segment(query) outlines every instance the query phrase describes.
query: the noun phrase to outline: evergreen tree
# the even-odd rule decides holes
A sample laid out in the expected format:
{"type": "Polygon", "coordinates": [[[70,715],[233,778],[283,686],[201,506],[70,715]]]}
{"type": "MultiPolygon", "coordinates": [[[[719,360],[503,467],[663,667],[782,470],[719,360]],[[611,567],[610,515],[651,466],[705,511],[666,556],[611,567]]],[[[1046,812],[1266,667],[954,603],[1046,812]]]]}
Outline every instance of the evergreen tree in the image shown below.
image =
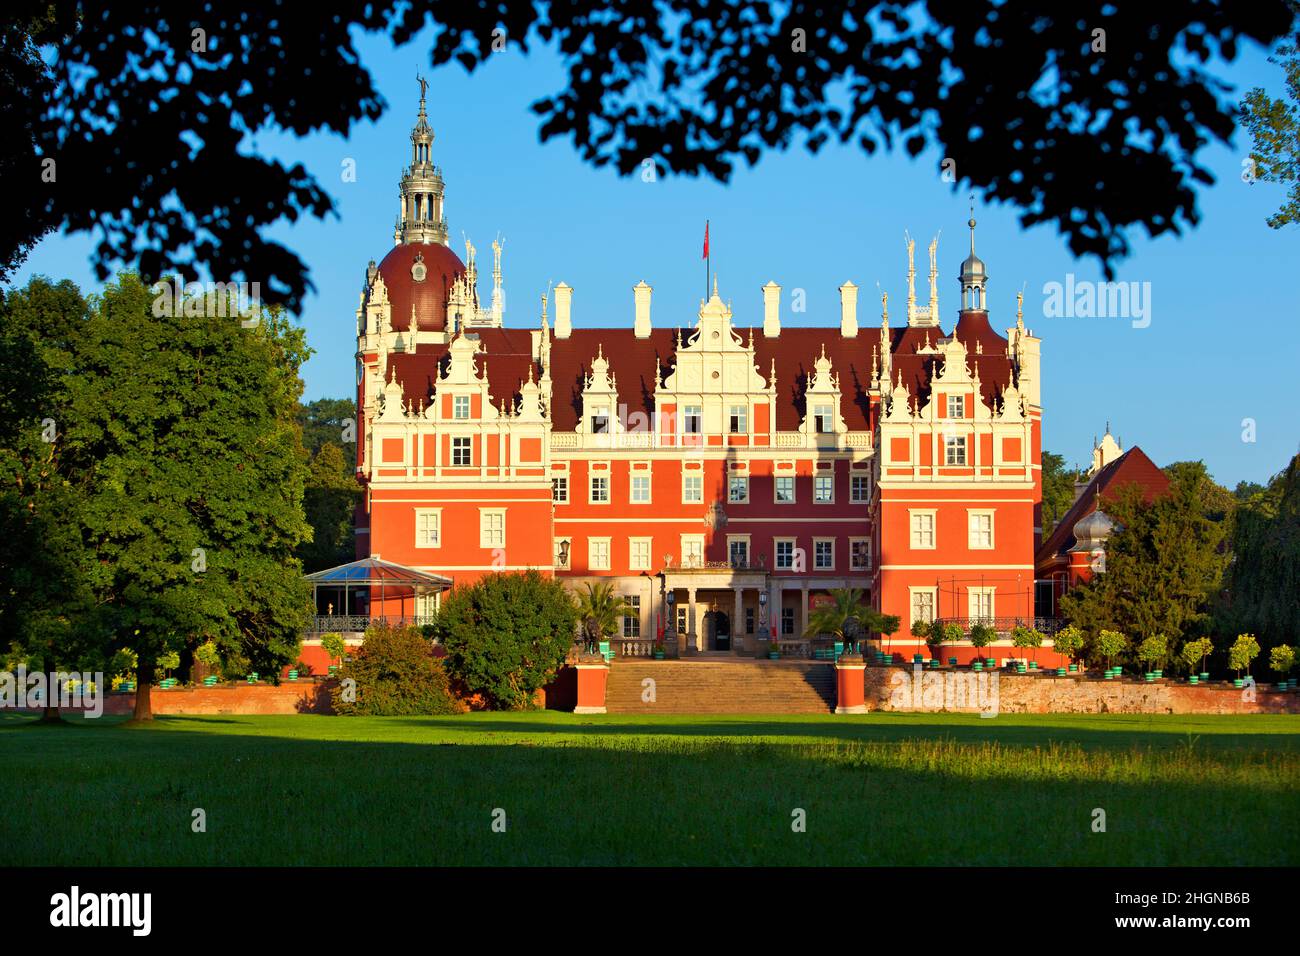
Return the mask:
{"type": "Polygon", "coordinates": [[[1042,494],[1042,524],[1044,538],[1050,533],[1076,500],[1074,485],[1081,476],[1078,467],[1067,467],[1063,456],[1044,450],[1041,456],[1042,494]]]}
{"type": "Polygon", "coordinates": [[[312,458],[305,488],[304,508],[307,521],[312,529],[312,539],[299,546],[299,556],[308,572],[330,568],[353,560],[355,553],[354,533],[355,509],[360,499],[361,490],[341,448],[332,442],[324,442],[312,458]]]}
{"type": "Polygon", "coordinates": [[[1255,495],[1238,507],[1234,516],[1231,541],[1233,553],[1228,582],[1229,603],[1224,613],[1226,631],[1252,631],[1260,637],[1265,648],[1291,643],[1300,617],[1300,459],[1299,455],[1292,459],[1287,468],[1273,479],[1266,490],[1255,495]]]}

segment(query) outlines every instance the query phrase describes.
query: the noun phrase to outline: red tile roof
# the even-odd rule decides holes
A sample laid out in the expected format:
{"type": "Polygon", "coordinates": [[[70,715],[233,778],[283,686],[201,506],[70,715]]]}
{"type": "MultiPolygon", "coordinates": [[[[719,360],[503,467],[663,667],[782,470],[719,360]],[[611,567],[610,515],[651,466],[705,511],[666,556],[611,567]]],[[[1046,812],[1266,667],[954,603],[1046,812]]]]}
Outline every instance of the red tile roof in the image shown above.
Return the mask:
{"type": "Polygon", "coordinates": [[[1113,499],[1127,485],[1136,485],[1141,491],[1144,500],[1150,502],[1167,491],[1171,481],[1138,446],[1134,446],[1103,468],[1094,476],[1075,502],[1040,546],[1036,554],[1036,565],[1041,565],[1067,552],[1077,542],[1072,530],[1077,522],[1096,509],[1098,495],[1113,499]]]}
{"type": "Polygon", "coordinates": [[[448,247],[436,242],[402,244],[394,247],[379,264],[378,269],[383,278],[391,304],[391,321],[393,330],[404,331],[409,330],[413,304],[416,311],[418,328],[437,332],[446,328],[446,306],[453,282],[457,276],[465,272],[465,267],[458,256],[448,247]],[[423,281],[416,282],[410,274],[418,254],[427,272],[423,281]]]}

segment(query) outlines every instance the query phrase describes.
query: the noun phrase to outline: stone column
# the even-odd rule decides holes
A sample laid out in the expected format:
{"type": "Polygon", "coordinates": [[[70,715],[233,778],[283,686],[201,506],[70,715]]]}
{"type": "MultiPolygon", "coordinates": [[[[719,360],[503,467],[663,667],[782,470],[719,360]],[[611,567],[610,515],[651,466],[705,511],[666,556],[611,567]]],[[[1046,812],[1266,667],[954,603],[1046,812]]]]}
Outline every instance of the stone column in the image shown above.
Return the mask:
{"type": "Polygon", "coordinates": [[[805,584],[800,591],[800,629],[799,636],[801,637],[807,632],[809,625],[809,589],[805,584]]]}
{"type": "Polygon", "coordinates": [[[688,647],[693,651],[698,650],[698,642],[696,612],[696,588],[691,586],[688,590],[688,613],[687,617],[688,639],[688,647]]]}
{"type": "Polygon", "coordinates": [[[744,652],[743,621],[743,588],[734,586],[734,615],[732,620],[731,633],[732,649],[734,653],[744,652]]]}

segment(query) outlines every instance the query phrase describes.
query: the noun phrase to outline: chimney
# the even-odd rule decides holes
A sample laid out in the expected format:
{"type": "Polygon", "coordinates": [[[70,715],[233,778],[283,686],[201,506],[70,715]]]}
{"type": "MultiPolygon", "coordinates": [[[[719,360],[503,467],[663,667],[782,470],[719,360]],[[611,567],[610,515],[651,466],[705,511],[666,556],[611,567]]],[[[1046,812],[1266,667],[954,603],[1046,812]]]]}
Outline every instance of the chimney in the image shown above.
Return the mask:
{"type": "Polygon", "coordinates": [[[571,333],[571,305],[573,289],[561,281],[554,289],[555,305],[555,320],[554,333],[556,338],[563,339],[569,338],[571,333]]]}
{"type": "Polygon", "coordinates": [[[635,317],[634,322],[634,336],[639,339],[649,338],[651,333],[651,321],[650,314],[652,287],[642,280],[634,288],[635,317]]]}
{"type": "Polygon", "coordinates": [[[841,336],[847,338],[855,338],[858,332],[857,313],[857,302],[858,288],[849,280],[839,287],[841,301],[841,336]]]}
{"type": "Polygon", "coordinates": [[[780,332],[780,321],[779,316],[781,287],[773,281],[769,281],[762,289],[764,300],[764,316],[763,333],[765,337],[770,338],[778,337],[780,332]]]}

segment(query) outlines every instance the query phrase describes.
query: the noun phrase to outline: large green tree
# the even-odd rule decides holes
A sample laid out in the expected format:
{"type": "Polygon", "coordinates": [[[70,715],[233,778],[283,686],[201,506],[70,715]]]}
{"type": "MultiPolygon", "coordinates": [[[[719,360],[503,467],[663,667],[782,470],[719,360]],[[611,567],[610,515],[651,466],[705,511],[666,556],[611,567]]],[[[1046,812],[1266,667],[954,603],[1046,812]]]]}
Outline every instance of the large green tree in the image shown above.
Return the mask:
{"type": "Polygon", "coordinates": [[[1043,537],[1048,536],[1075,501],[1074,483],[1081,478],[1080,468],[1073,466],[1067,467],[1064,456],[1044,450],[1041,456],[1042,492],[1042,517],[1043,537]]]}
{"type": "Polygon", "coordinates": [[[312,457],[304,495],[304,507],[306,518],[312,529],[312,539],[300,545],[299,555],[307,572],[333,567],[353,560],[355,553],[354,531],[356,507],[362,491],[340,445],[326,441],[312,457]]]}
{"type": "Polygon", "coordinates": [[[1102,499],[1101,506],[1117,525],[1106,544],[1104,571],[1061,597],[1061,608],[1066,619],[1094,638],[1104,629],[1127,634],[1133,646],[1150,635],[1165,634],[1173,641],[1201,633],[1210,626],[1209,611],[1222,583],[1226,559],[1221,547],[1225,525],[1207,515],[1208,479],[1200,469],[1180,469],[1167,493],[1146,504],[1138,488],[1130,485],[1120,489],[1117,497],[1102,499]]]}
{"type": "MultiPolygon", "coordinates": [[[[1252,139],[1250,165],[1246,171],[1248,181],[1275,184],[1287,187],[1287,191],[1277,211],[1268,218],[1267,224],[1274,229],[1300,222],[1300,43],[1299,34],[1279,45],[1271,61],[1283,67],[1284,97],[1274,97],[1260,86],[1252,89],[1241,104],[1241,123],[1252,139]]],[[[1290,0],[1294,10],[1300,16],[1300,4],[1290,0]]]]}
{"type": "Polygon", "coordinates": [[[1228,606],[1224,613],[1226,629],[1233,632],[1248,631],[1257,634],[1266,648],[1294,642],[1300,615],[1300,459],[1299,455],[1292,459],[1287,468],[1272,479],[1266,489],[1254,495],[1235,510],[1231,540],[1233,558],[1228,577],[1228,606]]]}
{"type": "Polygon", "coordinates": [[[224,659],[270,674],[295,658],[309,607],[308,590],[294,551],[310,532],[301,511],[307,463],[295,414],[302,386],[297,371],[308,354],[302,331],[270,309],[247,321],[215,308],[215,299],[187,300],[183,311],[157,307],[154,294],[130,273],[103,290],[79,334],[70,341],[69,411],[64,443],[68,473],[85,475],[80,518],[101,625],[117,648],[130,648],[139,656],[136,719],[151,718],[149,687],[161,655],[215,640],[224,659]]]}

